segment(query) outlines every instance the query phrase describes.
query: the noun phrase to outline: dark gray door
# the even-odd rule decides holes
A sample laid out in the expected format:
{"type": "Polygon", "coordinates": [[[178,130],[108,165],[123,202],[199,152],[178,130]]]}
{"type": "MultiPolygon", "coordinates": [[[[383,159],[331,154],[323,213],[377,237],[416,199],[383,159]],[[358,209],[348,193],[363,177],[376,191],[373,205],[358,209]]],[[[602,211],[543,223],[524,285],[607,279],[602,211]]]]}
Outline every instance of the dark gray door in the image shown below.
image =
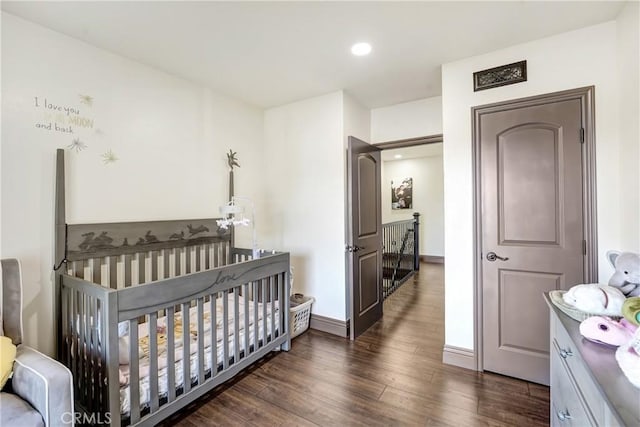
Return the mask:
{"type": "Polygon", "coordinates": [[[347,211],[347,250],[346,254],[347,276],[347,288],[350,292],[350,337],[354,339],[382,317],[382,235],[381,212],[381,166],[380,149],[353,137],[349,137],[347,159],[347,192],[348,196],[347,211]]]}
{"type": "Polygon", "coordinates": [[[584,281],[583,180],[581,130],[583,126],[580,99],[542,103],[529,102],[526,106],[513,105],[480,116],[479,130],[481,163],[482,255],[483,369],[544,384],[549,384],[549,315],[541,293],[552,290],[565,289],[584,281]]]}

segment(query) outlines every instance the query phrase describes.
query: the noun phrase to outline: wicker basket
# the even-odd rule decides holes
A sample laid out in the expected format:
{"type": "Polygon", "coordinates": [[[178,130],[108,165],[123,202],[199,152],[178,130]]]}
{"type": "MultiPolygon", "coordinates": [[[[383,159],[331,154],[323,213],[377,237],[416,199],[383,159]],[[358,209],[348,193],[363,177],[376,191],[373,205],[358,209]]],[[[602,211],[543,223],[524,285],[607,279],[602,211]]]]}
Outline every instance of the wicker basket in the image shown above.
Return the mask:
{"type": "Polygon", "coordinates": [[[312,297],[304,296],[300,294],[296,294],[290,298],[289,323],[289,328],[291,339],[299,335],[308,329],[310,321],[311,309],[311,305],[316,300],[312,297]]]}
{"type": "Polygon", "coordinates": [[[554,290],[549,292],[550,299],[552,303],[568,316],[577,321],[581,322],[590,317],[597,316],[606,316],[615,320],[621,319],[621,316],[617,316],[608,314],[594,313],[585,312],[574,307],[566,303],[563,298],[564,291],[558,290],[554,290]]]}

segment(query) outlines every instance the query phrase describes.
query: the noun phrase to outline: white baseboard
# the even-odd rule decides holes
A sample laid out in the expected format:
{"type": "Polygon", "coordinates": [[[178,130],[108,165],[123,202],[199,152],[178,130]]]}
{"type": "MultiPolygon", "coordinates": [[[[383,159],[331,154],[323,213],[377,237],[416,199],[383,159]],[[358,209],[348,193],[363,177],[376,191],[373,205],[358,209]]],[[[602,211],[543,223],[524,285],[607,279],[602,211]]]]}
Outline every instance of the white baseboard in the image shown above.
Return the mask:
{"type": "Polygon", "coordinates": [[[463,368],[472,370],[476,370],[475,355],[474,351],[467,349],[453,346],[445,345],[443,351],[443,363],[446,364],[456,366],[463,368]]]}
{"type": "Polygon", "coordinates": [[[348,321],[340,320],[312,314],[310,320],[310,328],[325,332],[342,337],[348,337],[348,321]]]}

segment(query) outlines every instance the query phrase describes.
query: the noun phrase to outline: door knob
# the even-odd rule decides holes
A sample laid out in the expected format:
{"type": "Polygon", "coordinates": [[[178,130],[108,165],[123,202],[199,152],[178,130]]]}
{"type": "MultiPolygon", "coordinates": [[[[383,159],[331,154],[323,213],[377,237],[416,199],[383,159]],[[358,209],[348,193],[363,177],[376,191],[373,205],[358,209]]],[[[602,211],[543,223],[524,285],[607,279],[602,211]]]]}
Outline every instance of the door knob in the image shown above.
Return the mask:
{"type": "Polygon", "coordinates": [[[487,252],[486,258],[488,261],[493,262],[497,260],[506,261],[510,259],[507,257],[503,257],[499,256],[494,252],[489,252],[488,254],[487,252]]]}
{"type": "Polygon", "coordinates": [[[356,246],[358,245],[352,245],[354,246],[347,245],[346,247],[346,251],[351,253],[356,252],[362,249],[364,249],[364,247],[356,246]]]}

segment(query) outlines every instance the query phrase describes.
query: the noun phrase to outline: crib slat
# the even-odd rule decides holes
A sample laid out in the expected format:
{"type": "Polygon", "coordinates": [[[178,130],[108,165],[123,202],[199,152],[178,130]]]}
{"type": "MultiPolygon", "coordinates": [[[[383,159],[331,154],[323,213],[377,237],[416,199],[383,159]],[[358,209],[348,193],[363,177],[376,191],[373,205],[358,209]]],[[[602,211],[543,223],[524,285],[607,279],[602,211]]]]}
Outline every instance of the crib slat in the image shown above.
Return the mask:
{"type": "Polygon", "coordinates": [[[195,247],[195,271],[197,272],[201,270],[201,248],[199,245],[195,247]]]}
{"type": "Polygon", "coordinates": [[[210,300],[211,324],[211,359],[212,357],[211,366],[212,371],[211,375],[212,379],[217,373],[218,364],[217,355],[218,351],[217,328],[217,293],[215,293],[210,296],[210,300]]]}
{"type": "MultiPolygon", "coordinates": [[[[100,345],[101,357],[100,381],[101,391],[101,409],[107,411],[108,409],[109,390],[108,385],[108,375],[107,348],[109,338],[107,334],[108,328],[106,315],[105,314],[107,309],[100,300],[98,302],[98,307],[100,312],[101,318],[100,328],[102,340],[100,341],[104,344],[100,345]]],[[[116,351],[120,350],[116,346],[116,351]]]]}
{"type": "Polygon", "coordinates": [[[276,336],[278,337],[282,335],[285,331],[283,319],[284,319],[285,301],[286,295],[284,289],[284,281],[285,279],[283,275],[287,273],[282,273],[277,275],[278,291],[278,315],[279,313],[278,322],[278,330],[276,336]]]}
{"type": "MultiPolygon", "coordinates": [[[[71,331],[72,329],[70,346],[71,360],[71,369],[74,378],[77,378],[77,369],[79,350],[78,312],[77,307],[77,300],[78,292],[72,288],[70,291],[70,311],[71,331]]],[[[74,394],[78,394],[78,381],[74,381],[74,394]]]]}
{"type": "Polygon", "coordinates": [[[136,318],[129,320],[129,334],[130,338],[129,349],[129,358],[130,362],[129,366],[130,372],[129,380],[130,402],[130,416],[131,424],[135,423],[140,419],[140,415],[139,372],[138,333],[138,322],[136,318]]]}
{"type": "Polygon", "coordinates": [[[86,391],[85,376],[84,378],[85,370],[84,366],[85,364],[85,327],[86,323],[84,305],[85,307],[85,295],[79,292],[78,299],[78,326],[79,332],[78,355],[79,360],[78,367],[78,373],[80,392],[81,399],[84,400],[86,391]]]}
{"type": "Polygon", "coordinates": [[[94,374],[93,365],[93,325],[96,320],[93,316],[93,298],[87,296],[87,311],[89,319],[89,322],[87,326],[87,380],[87,405],[92,412],[95,408],[94,404],[93,383],[93,372],[94,374]]]}
{"type": "Polygon", "coordinates": [[[60,342],[57,344],[61,346],[61,356],[64,364],[68,367],[70,366],[69,349],[69,339],[70,335],[69,326],[69,295],[68,288],[62,286],[60,291],[61,299],[61,315],[62,323],[61,328],[62,336],[57,338],[60,340],[64,339],[64,342],[60,342]]]}
{"type": "Polygon", "coordinates": [[[270,303],[270,318],[271,322],[270,337],[270,341],[273,341],[275,338],[275,277],[270,275],[269,279],[270,303]]]}
{"type": "Polygon", "coordinates": [[[84,370],[83,374],[85,383],[85,392],[84,394],[87,401],[90,401],[91,391],[91,375],[90,371],[91,367],[91,324],[92,322],[90,310],[90,298],[87,294],[83,295],[84,303],[84,316],[85,320],[84,327],[85,338],[84,351],[84,370]]]}
{"type": "Polygon", "coordinates": [[[217,245],[216,243],[216,251],[214,259],[214,263],[215,267],[218,267],[222,265],[222,245],[218,243],[217,245]]]}
{"type": "Polygon", "coordinates": [[[222,295],[223,313],[223,335],[222,339],[223,349],[223,369],[226,370],[229,365],[229,327],[228,323],[229,319],[228,312],[228,291],[224,290],[222,295]]]}
{"type": "Polygon", "coordinates": [[[110,256],[106,259],[108,259],[108,269],[109,285],[111,289],[117,289],[117,260],[116,256],[110,256]]]}
{"type": "Polygon", "coordinates": [[[204,381],[205,374],[204,353],[204,308],[203,310],[204,298],[198,298],[197,303],[197,327],[198,359],[198,385],[201,385],[204,381]]]}
{"type": "Polygon", "coordinates": [[[237,364],[239,362],[240,344],[241,343],[240,336],[240,326],[239,301],[239,287],[235,287],[233,291],[234,299],[234,351],[234,364],[237,364]]]}
{"type": "Polygon", "coordinates": [[[142,284],[145,283],[145,274],[146,270],[145,255],[141,253],[139,253],[135,256],[137,256],[138,266],[138,284],[142,284]]]}
{"type": "Polygon", "coordinates": [[[156,411],[159,405],[158,388],[158,363],[157,320],[157,312],[153,312],[149,314],[149,375],[150,391],[150,408],[152,413],[156,411]]]}
{"type": "Polygon", "coordinates": [[[185,274],[190,274],[191,272],[191,247],[187,247],[185,250],[185,270],[184,268],[185,274]]]}
{"type": "Polygon", "coordinates": [[[157,281],[158,279],[158,256],[159,252],[158,251],[154,251],[150,253],[151,261],[151,281],[157,281]]]}
{"type": "Polygon", "coordinates": [[[177,276],[176,277],[181,275],[181,260],[182,248],[175,248],[174,253],[174,276],[177,276]]]}
{"type": "Polygon", "coordinates": [[[190,314],[189,316],[190,303],[182,303],[182,319],[183,323],[182,325],[183,329],[182,333],[183,345],[183,390],[186,394],[191,388],[190,361],[190,314]]]}
{"type": "Polygon", "coordinates": [[[249,342],[250,336],[250,326],[249,313],[250,309],[249,300],[249,283],[243,285],[244,316],[244,359],[248,356],[250,348],[249,342]]]}
{"type": "Polygon", "coordinates": [[[99,258],[91,258],[93,259],[87,260],[87,262],[91,271],[91,279],[90,279],[93,283],[100,284],[101,284],[101,259],[99,258]]]}
{"type": "Polygon", "coordinates": [[[262,319],[263,335],[263,346],[267,345],[267,320],[268,322],[267,315],[267,279],[262,279],[262,307],[263,315],[262,319]]]}
{"type": "Polygon", "coordinates": [[[84,261],[80,260],[78,261],[74,261],[73,264],[74,275],[79,278],[84,279],[84,261]]]}
{"type": "Polygon", "coordinates": [[[91,317],[90,297],[84,293],[83,297],[84,303],[83,302],[84,318],[84,335],[85,333],[83,354],[84,356],[84,370],[83,374],[85,385],[84,383],[85,390],[84,394],[86,401],[90,402],[91,394],[91,371],[90,373],[91,365],[91,327],[93,319],[91,317]]]}
{"type": "Polygon", "coordinates": [[[254,310],[253,317],[253,324],[252,322],[254,341],[254,352],[258,350],[259,344],[259,310],[258,306],[259,294],[259,282],[254,280],[253,285],[253,294],[252,294],[254,310]]]}
{"type": "Polygon", "coordinates": [[[124,287],[130,287],[132,283],[132,256],[128,254],[124,256],[124,287]]]}
{"type": "Polygon", "coordinates": [[[176,398],[175,375],[175,347],[174,324],[174,318],[175,310],[173,306],[166,309],[167,329],[167,376],[168,398],[168,402],[172,402],[176,398]]]}
{"type": "Polygon", "coordinates": [[[97,412],[99,408],[99,388],[98,355],[98,335],[97,333],[100,322],[98,315],[96,303],[96,299],[92,297],[90,297],[91,315],[93,319],[93,324],[91,330],[91,365],[90,369],[91,381],[91,399],[93,412],[97,412]]]}
{"type": "Polygon", "coordinates": [[[210,265],[210,244],[206,244],[204,248],[204,259],[205,257],[204,268],[205,270],[209,270],[211,268],[210,265]]]}
{"type": "MultiPolygon", "coordinates": [[[[74,378],[78,378],[78,358],[80,353],[79,346],[79,336],[78,325],[79,321],[77,305],[77,300],[78,292],[72,288],[70,291],[70,311],[71,339],[70,346],[71,370],[74,378]]],[[[78,386],[79,381],[73,381],[74,385],[74,395],[79,395],[78,386]]]]}
{"type": "Polygon", "coordinates": [[[162,275],[164,279],[169,278],[170,276],[170,255],[171,251],[168,249],[164,249],[163,252],[163,262],[162,275]]]}

